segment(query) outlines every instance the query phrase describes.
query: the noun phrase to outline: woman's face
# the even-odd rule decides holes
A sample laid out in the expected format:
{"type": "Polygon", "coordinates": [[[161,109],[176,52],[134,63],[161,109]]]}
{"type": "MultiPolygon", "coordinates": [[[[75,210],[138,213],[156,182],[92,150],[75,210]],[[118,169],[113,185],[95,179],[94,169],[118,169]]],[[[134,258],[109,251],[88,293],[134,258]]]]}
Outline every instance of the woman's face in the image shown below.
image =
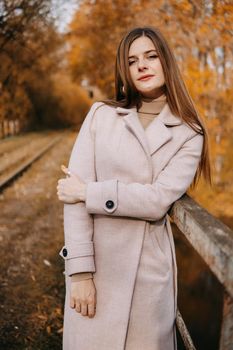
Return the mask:
{"type": "Polygon", "coordinates": [[[133,83],[135,87],[142,95],[146,97],[155,98],[160,95],[163,89],[165,82],[162,66],[155,47],[151,39],[145,36],[141,36],[133,41],[130,47],[129,52],[129,59],[128,57],[130,75],[133,83]]]}

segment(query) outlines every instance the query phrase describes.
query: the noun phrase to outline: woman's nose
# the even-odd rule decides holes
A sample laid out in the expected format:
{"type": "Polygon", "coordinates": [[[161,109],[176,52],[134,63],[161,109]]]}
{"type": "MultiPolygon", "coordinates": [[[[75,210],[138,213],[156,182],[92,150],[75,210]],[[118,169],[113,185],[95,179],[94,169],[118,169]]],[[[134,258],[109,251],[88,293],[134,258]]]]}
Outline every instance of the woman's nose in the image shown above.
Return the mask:
{"type": "Polygon", "coordinates": [[[138,61],[138,70],[141,71],[147,68],[147,64],[145,60],[143,59],[139,60],[138,61]]]}

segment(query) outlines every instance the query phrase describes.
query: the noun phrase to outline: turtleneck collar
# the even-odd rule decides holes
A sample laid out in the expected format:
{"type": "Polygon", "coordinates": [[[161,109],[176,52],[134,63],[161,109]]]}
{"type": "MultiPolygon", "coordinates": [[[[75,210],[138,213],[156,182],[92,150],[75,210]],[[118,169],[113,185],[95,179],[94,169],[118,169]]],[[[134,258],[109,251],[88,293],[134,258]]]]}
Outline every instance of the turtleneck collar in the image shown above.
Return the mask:
{"type": "Polygon", "coordinates": [[[144,102],[148,102],[157,101],[166,100],[166,96],[164,92],[163,94],[156,98],[142,97],[142,101],[144,102]]]}
{"type": "Polygon", "coordinates": [[[167,101],[166,95],[164,94],[163,94],[157,98],[153,99],[151,98],[147,98],[143,97],[141,101],[142,101],[142,104],[138,111],[138,112],[144,114],[142,113],[150,114],[150,113],[155,115],[156,113],[160,113],[167,101]]]}

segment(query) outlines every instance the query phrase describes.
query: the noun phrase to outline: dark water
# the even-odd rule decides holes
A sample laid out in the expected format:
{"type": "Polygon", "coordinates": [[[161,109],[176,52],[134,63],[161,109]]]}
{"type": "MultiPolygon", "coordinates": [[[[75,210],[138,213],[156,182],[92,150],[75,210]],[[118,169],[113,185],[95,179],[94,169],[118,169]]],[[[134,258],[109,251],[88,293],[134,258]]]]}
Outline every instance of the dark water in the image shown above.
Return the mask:
{"type": "MultiPolygon", "coordinates": [[[[174,240],[175,240],[178,271],[178,307],[189,331],[195,346],[199,350],[218,350],[219,344],[222,318],[223,296],[223,289],[221,285],[203,260],[189,243],[181,232],[173,225],[174,240]]],[[[178,349],[181,350],[185,349],[179,336],[178,330],[178,349]]]]}

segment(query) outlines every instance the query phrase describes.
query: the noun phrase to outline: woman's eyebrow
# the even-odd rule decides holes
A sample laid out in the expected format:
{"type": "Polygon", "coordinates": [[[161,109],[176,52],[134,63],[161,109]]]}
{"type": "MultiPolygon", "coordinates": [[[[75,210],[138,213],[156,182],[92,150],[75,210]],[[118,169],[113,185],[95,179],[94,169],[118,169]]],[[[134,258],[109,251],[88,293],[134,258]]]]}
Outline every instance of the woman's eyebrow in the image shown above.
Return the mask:
{"type": "MultiPolygon", "coordinates": [[[[155,52],[156,53],[158,52],[154,49],[150,49],[152,50],[148,50],[143,53],[146,54],[151,52],[155,52]]],[[[135,55],[130,56],[127,58],[131,59],[130,58],[138,57],[135,55]]]]}

